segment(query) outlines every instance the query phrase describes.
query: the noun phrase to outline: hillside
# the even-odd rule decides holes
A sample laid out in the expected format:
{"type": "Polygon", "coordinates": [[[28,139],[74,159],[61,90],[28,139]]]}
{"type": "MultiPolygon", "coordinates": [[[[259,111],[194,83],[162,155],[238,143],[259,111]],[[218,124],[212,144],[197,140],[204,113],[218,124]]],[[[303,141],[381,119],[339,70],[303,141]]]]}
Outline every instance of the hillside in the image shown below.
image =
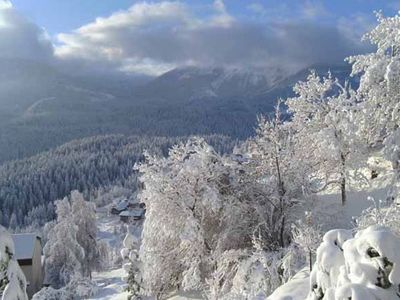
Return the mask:
{"type": "MultiPolygon", "coordinates": [[[[191,67],[175,69],[153,79],[138,79],[123,76],[113,80],[81,76],[77,77],[68,76],[58,71],[57,67],[25,60],[3,60],[1,62],[5,71],[0,76],[0,103],[2,107],[0,114],[0,163],[9,160],[27,157],[55,147],[74,139],[105,134],[113,134],[167,136],[175,137],[193,134],[222,134],[241,139],[245,138],[253,134],[257,115],[271,112],[277,98],[292,95],[292,87],[297,80],[305,79],[308,73],[308,69],[295,74],[285,74],[278,70],[248,70],[213,68],[212,69],[191,67]]],[[[331,68],[339,78],[347,78],[350,68],[339,66],[330,68],[325,66],[315,66],[318,72],[324,74],[331,68]]]]}
{"type": "MultiPolygon", "coordinates": [[[[106,187],[114,185],[128,185],[133,192],[136,188],[136,177],[132,167],[143,158],[143,153],[146,149],[151,153],[161,156],[165,155],[170,147],[186,138],[173,138],[117,135],[108,135],[106,136],[97,136],[79,140],[75,140],[50,151],[25,159],[10,162],[0,166],[0,224],[9,225],[13,228],[25,225],[42,225],[54,217],[54,210],[53,201],[60,199],[69,194],[72,190],[76,189],[88,194],[100,187],[106,187]]],[[[210,136],[205,138],[220,151],[224,152],[231,151],[235,142],[224,136],[210,136]]]]}

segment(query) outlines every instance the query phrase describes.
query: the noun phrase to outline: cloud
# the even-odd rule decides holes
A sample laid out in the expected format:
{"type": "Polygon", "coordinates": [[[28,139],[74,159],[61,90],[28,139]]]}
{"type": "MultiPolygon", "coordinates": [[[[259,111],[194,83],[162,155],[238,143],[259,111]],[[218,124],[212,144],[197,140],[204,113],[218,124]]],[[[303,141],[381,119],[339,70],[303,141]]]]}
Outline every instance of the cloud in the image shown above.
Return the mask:
{"type": "Polygon", "coordinates": [[[260,3],[256,2],[252,3],[250,3],[247,7],[247,9],[254,13],[258,15],[265,16],[267,12],[266,8],[260,3]]]}
{"type": "Polygon", "coordinates": [[[328,12],[322,2],[314,0],[306,0],[303,4],[302,11],[304,18],[309,19],[311,19],[320,18],[328,15],[328,12]]]}
{"type": "Polygon", "coordinates": [[[40,60],[50,60],[53,56],[53,46],[44,30],[28,20],[17,12],[12,6],[10,2],[6,0],[0,0],[0,58],[16,58],[40,60]]]}
{"type": "Polygon", "coordinates": [[[366,33],[372,30],[376,25],[376,17],[372,14],[359,13],[355,13],[348,17],[340,17],[337,22],[337,26],[344,36],[351,40],[356,44],[362,45],[360,37],[361,37],[366,33]]]}
{"type": "Polygon", "coordinates": [[[214,25],[225,27],[229,27],[233,23],[235,19],[229,14],[223,1],[224,0],[215,0],[213,6],[217,14],[210,20],[210,24],[216,26],[214,25]]]}
{"type": "MultiPolygon", "coordinates": [[[[100,18],[69,33],[58,34],[58,44],[54,47],[57,59],[73,70],[119,71],[129,73],[138,73],[150,75],[157,75],[176,67],[191,65],[206,66],[251,67],[264,68],[273,67],[293,71],[319,63],[332,64],[342,62],[345,57],[365,50],[364,46],[357,41],[354,35],[350,35],[343,20],[338,26],[324,26],[316,22],[312,22],[303,16],[296,21],[272,22],[266,23],[238,20],[231,15],[228,8],[222,0],[216,0],[211,6],[207,6],[207,11],[200,16],[187,5],[181,2],[173,2],[165,1],[154,3],[143,2],[135,4],[128,9],[117,12],[106,18],[100,18]]],[[[324,8],[317,3],[308,1],[309,5],[303,8],[310,19],[324,8]]],[[[254,3],[247,8],[259,13],[265,12],[265,8],[254,3]]]]}

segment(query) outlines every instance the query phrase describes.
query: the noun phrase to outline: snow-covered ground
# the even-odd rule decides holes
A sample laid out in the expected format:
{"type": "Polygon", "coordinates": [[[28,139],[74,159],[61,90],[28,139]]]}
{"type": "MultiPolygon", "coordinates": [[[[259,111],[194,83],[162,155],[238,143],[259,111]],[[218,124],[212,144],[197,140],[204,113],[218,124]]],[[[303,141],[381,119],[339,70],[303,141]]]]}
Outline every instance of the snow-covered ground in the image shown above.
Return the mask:
{"type": "Polygon", "coordinates": [[[393,175],[393,171],[389,162],[384,160],[379,152],[369,159],[369,167],[360,171],[366,179],[356,182],[352,182],[348,183],[347,200],[345,207],[341,203],[341,195],[339,189],[329,189],[319,194],[315,199],[311,206],[313,210],[319,214],[324,216],[324,224],[323,229],[327,231],[334,228],[350,229],[354,227],[354,218],[360,216],[361,212],[374,204],[370,199],[375,199],[376,201],[383,200],[387,198],[393,175]],[[372,168],[379,171],[378,177],[370,179],[372,168]]]}
{"type": "MultiPolygon", "coordinates": [[[[104,272],[94,273],[93,275],[93,279],[99,287],[99,290],[97,294],[87,300],[126,300],[129,294],[125,291],[126,283],[122,279],[123,276],[125,276],[125,271],[121,268],[118,269],[116,269],[104,272]]],[[[168,300],[199,300],[204,299],[198,294],[177,293],[177,294],[171,296],[168,300]]],[[[145,298],[148,300],[153,300],[153,298],[145,298]]]]}
{"type": "Polygon", "coordinates": [[[126,283],[122,279],[123,276],[125,276],[125,271],[121,268],[116,269],[104,272],[94,273],[93,275],[93,279],[96,283],[99,288],[98,294],[88,299],[105,300],[126,300],[128,295],[129,294],[125,291],[126,283]]]}
{"type": "MultiPolygon", "coordinates": [[[[141,228],[141,223],[138,223],[137,226],[133,225],[128,226],[120,221],[118,216],[108,214],[109,208],[105,206],[105,208],[98,209],[97,214],[98,229],[99,227],[98,237],[102,240],[107,242],[114,251],[119,253],[122,248],[122,242],[126,232],[125,229],[129,231],[136,236],[140,236],[141,228]]],[[[126,285],[125,281],[122,278],[127,275],[122,267],[122,260],[120,268],[116,268],[102,272],[93,273],[93,280],[99,288],[97,293],[88,300],[126,300],[129,294],[125,291],[126,285]]],[[[203,299],[200,295],[196,294],[178,293],[170,296],[169,300],[203,299]]],[[[152,300],[152,298],[147,298],[147,300],[152,300]]]]}
{"type": "MultiPolygon", "coordinates": [[[[98,237],[102,240],[106,241],[115,255],[118,255],[122,247],[122,242],[126,234],[126,230],[130,230],[133,234],[140,235],[141,225],[140,223],[136,224],[139,226],[128,226],[122,222],[120,220],[118,215],[109,214],[110,205],[97,210],[98,237]]],[[[122,267],[122,262],[121,260],[120,268],[116,267],[110,269],[103,272],[98,272],[93,274],[93,280],[99,288],[97,293],[89,299],[104,300],[126,300],[129,294],[125,291],[126,285],[125,281],[122,279],[126,274],[122,267]]]]}

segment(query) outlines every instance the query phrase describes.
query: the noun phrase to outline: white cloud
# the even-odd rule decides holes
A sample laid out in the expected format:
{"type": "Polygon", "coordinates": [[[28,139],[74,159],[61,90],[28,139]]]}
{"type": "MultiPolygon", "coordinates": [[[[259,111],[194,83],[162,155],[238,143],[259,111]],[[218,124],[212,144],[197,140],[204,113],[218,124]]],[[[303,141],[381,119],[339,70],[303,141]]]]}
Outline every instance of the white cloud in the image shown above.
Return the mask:
{"type": "Polygon", "coordinates": [[[0,0],[0,58],[17,58],[43,60],[50,60],[53,56],[53,47],[46,33],[43,29],[32,23],[20,14],[14,9],[9,1],[5,0],[0,0]]]}
{"type": "Polygon", "coordinates": [[[223,0],[216,0],[213,5],[213,11],[207,20],[195,17],[186,5],[180,2],[168,2],[150,3],[144,2],[135,4],[126,11],[120,11],[106,18],[98,18],[93,22],[83,26],[71,33],[61,33],[57,37],[59,43],[55,50],[56,56],[63,60],[84,60],[99,63],[106,61],[107,66],[112,65],[125,72],[130,71],[142,71],[148,74],[160,73],[192,60],[191,56],[198,49],[190,49],[198,46],[207,48],[207,44],[199,45],[195,38],[196,34],[202,36],[204,30],[228,28],[235,22],[234,18],[228,14],[223,0]]]}
{"type": "Polygon", "coordinates": [[[8,0],[0,0],[0,9],[3,9],[12,8],[12,3],[8,0]]]}
{"type": "Polygon", "coordinates": [[[252,12],[262,16],[266,15],[267,11],[266,8],[260,3],[256,2],[254,3],[250,3],[247,7],[248,10],[252,11],[252,12]]]}
{"type": "Polygon", "coordinates": [[[358,13],[359,14],[354,14],[349,17],[340,17],[337,22],[337,26],[340,31],[349,39],[356,43],[361,44],[361,37],[366,33],[373,29],[376,25],[376,18],[372,14],[368,14],[358,13]]]}
{"type": "MultiPolygon", "coordinates": [[[[100,18],[69,33],[59,34],[55,54],[65,64],[79,67],[142,73],[152,75],[159,74],[173,68],[187,65],[249,67],[279,67],[293,70],[316,63],[329,63],[342,61],[345,56],[355,54],[360,45],[343,33],[340,28],[323,26],[303,20],[295,23],[287,21],[279,23],[247,23],[236,19],[228,13],[229,7],[221,0],[215,0],[211,6],[204,6],[201,16],[184,3],[164,1],[155,3],[142,2],[135,4],[127,10],[117,12],[106,18],[100,18]]],[[[322,9],[314,0],[307,9],[310,18],[322,9]]],[[[264,7],[251,5],[249,9],[263,11],[264,7]]]]}
{"type": "Polygon", "coordinates": [[[228,27],[232,25],[232,24],[235,20],[228,12],[224,2],[222,1],[224,0],[215,0],[213,5],[216,12],[216,15],[214,15],[211,21],[211,25],[215,25],[224,27],[228,27]]]}
{"type": "Polygon", "coordinates": [[[328,15],[328,13],[325,7],[322,2],[314,0],[306,0],[303,5],[303,16],[308,19],[311,19],[324,17],[328,15]]]}

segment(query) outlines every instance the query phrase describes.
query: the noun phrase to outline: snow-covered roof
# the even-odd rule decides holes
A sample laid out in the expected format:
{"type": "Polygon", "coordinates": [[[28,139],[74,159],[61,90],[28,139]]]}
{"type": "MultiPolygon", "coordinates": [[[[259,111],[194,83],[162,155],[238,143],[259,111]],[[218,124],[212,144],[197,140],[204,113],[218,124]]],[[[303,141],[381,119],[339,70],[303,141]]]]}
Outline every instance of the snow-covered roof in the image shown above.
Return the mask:
{"type": "Polygon", "coordinates": [[[15,247],[15,257],[17,260],[24,259],[29,259],[33,258],[34,250],[36,239],[39,239],[38,235],[34,234],[13,234],[12,237],[15,247]]]}
{"type": "Polygon", "coordinates": [[[134,217],[141,217],[143,214],[143,210],[133,210],[129,211],[124,211],[119,214],[119,216],[134,217]]]}
{"type": "Polygon", "coordinates": [[[128,201],[127,200],[123,200],[121,201],[117,204],[115,208],[120,211],[127,209],[128,205],[128,201]]]}

